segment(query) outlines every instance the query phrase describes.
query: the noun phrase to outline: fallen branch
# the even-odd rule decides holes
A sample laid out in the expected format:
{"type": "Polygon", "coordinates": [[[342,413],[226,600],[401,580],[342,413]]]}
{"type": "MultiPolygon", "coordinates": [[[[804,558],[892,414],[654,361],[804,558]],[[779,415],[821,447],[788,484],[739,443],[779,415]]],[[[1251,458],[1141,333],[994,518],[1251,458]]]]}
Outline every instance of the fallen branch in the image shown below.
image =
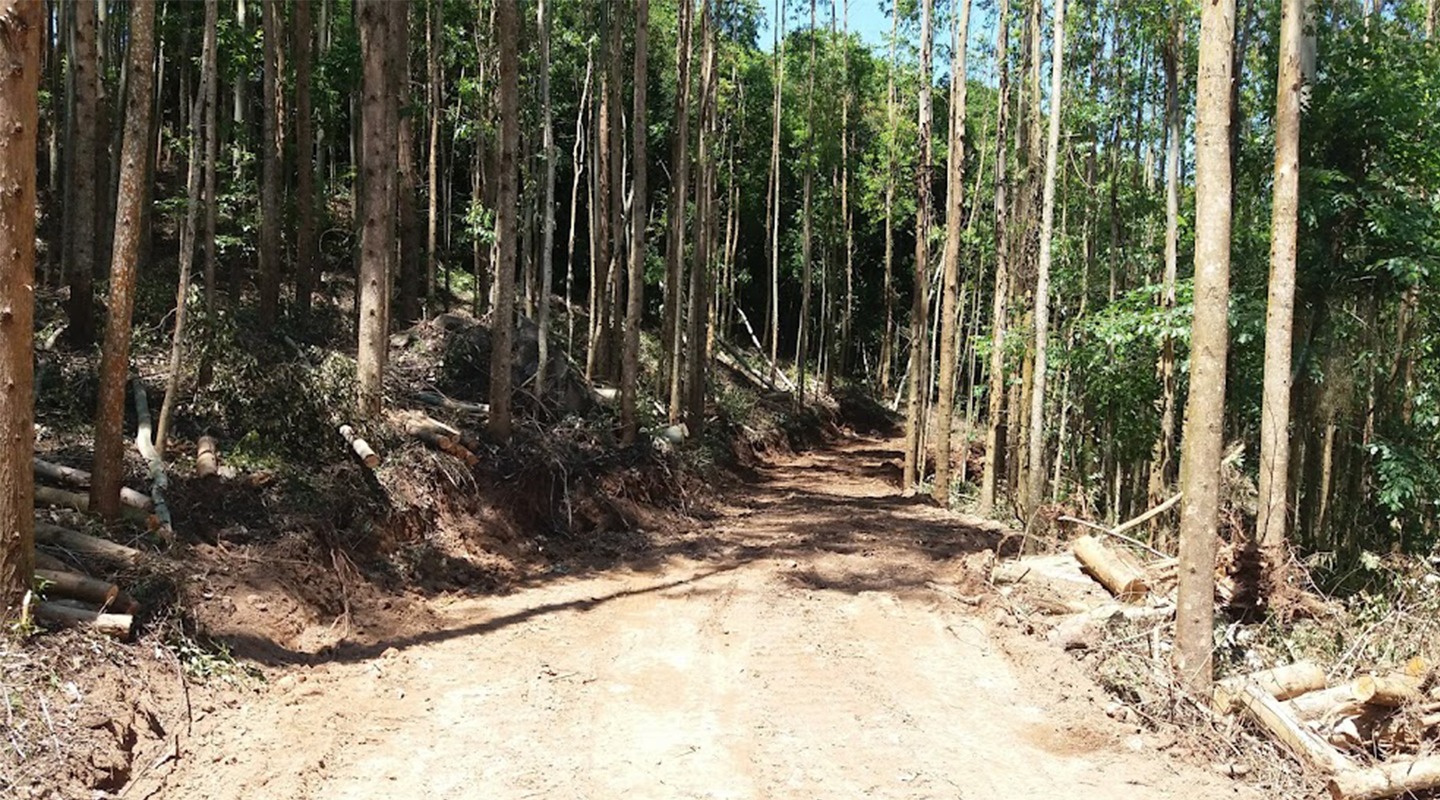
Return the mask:
{"type": "Polygon", "coordinates": [[[1311,731],[1300,724],[1286,709],[1281,702],[1273,697],[1264,689],[1254,683],[1246,683],[1236,699],[1255,721],[1268,731],[1276,740],[1304,762],[1327,774],[1340,776],[1354,769],[1350,761],[1311,731]]]}
{"type": "Polygon", "coordinates": [[[106,613],[55,602],[38,602],[33,608],[35,619],[40,622],[61,627],[87,627],[120,639],[129,638],[133,625],[133,616],[129,614],[106,613]]]}
{"type": "Polygon", "coordinates": [[[460,431],[439,421],[421,414],[407,414],[404,418],[404,427],[407,434],[437,449],[465,462],[469,466],[475,466],[480,459],[462,443],[463,435],[460,431]]]}
{"type": "Polygon", "coordinates": [[[146,391],[142,382],[138,378],[133,381],[133,391],[138,424],[135,439],[136,448],[146,461],[151,482],[151,496],[155,516],[162,532],[172,531],[172,522],[170,513],[163,494],[168,487],[168,480],[163,459],[155,447],[146,391]]]}
{"type": "Polygon", "coordinates": [[[486,415],[490,414],[490,406],[486,404],[468,402],[456,400],[437,392],[419,392],[414,395],[415,400],[423,404],[458,411],[486,415]]]}
{"type": "MultiPolygon", "coordinates": [[[[80,488],[88,488],[91,482],[91,473],[80,469],[52,463],[35,457],[33,461],[35,475],[80,488]]],[[[121,503],[132,507],[147,510],[152,507],[152,500],[149,496],[127,487],[121,487],[121,503]]]]}
{"type": "Polygon", "coordinates": [[[150,557],[145,553],[127,546],[37,520],[34,527],[36,541],[120,566],[138,566],[150,557]]]}
{"type": "Polygon", "coordinates": [[[366,441],[358,436],[350,425],[342,424],[339,428],[339,433],[349,444],[354,453],[362,460],[366,467],[373,469],[379,465],[380,459],[366,441]]]}
{"type": "Polygon", "coordinates": [[[1350,691],[1353,699],[1361,703],[1395,708],[1417,702],[1423,697],[1420,691],[1421,682],[1419,678],[1402,674],[1380,676],[1370,675],[1357,678],[1350,684],[1350,691]]]}
{"type": "Polygon", "coordinates": [[[1071,516],[1058,516],[1058,521],[1067,522],[1100,532],[1147,551],[1160,558],[1171,558],[1170,554],[1157,549],[1152,546],[1125,534],[1126,531],[1143,524],[1173,507],[1183,496],[1182,492],[1144,513],[1113,528],[1071,516]]]}

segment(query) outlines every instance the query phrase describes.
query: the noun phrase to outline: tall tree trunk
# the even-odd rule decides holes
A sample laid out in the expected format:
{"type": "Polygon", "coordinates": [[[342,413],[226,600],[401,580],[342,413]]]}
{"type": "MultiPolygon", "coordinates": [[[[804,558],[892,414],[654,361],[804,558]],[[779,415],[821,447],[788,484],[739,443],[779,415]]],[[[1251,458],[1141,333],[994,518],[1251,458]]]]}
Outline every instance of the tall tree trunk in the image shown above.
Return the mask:
{"type": "Polygon", "coordinates": [[[1261,422],[1257,540],[1264,551],[1266,570],[1277,571],[1284,562],[1287,515],[1287,478],[1289,470],[1289,437],[1293,327],[1296,276],[1298,220],[1300,119],[1303,84],[1301,57],[1306,0],[1283,0],[1276,105],[1272,224],[1261,422]]]}
{"type": "Polygon", "coordinates": [[[499,50],[499,194],[497,200],[496,227],[497,254],[494,309],[492,315],[492,344],[489,429],[492,435],[503,442],[509,440],[512,425],[511,408],[514,315],[517,220],[517,156],[519,133],[519,59],[517,45],[519,34],[517,3],[500,2],[496,4],[495,24],[499,50]]]}
{"type": "Polygon", "coordinates": [[[596,246],[592,256],[592,267],[589,350],[587,356],[585,374],[588,379],[604,378],[609,361],[609,295],[610,269],[613,259],[614,235],[619,233],[618,229],[612,230],[611,219],[612,196],[621,190],[613,184],[611,162],[616,150],[610,141],[618,135],[614,118],[619,114],[614,83],[621,79],[619,67],[611,63],[615,59],[611,30],[618,36],[620,23],[616,9],[604,5],[600,12],[605,18],[606,35],[604,40],[606,67],[601,69],[597,97],[599,107],[596,129],[595,156],[595,198],[591,208],[594,219],[592,231],[596,246]]]}
{"type": "Polygon", "coordinates": [[[1198,696],[1207,696],[1212,683],[1213,589],[1226,376],[1231,228],[1231,164],[1229,156],[1230,88],[1234,66],[1232,58],[1235,0],[1219,0],[1202,5],[1200,55],[1197,92],[1196,157],[1195,309],[1192,332],[1190,382],[1181,452],[1180,557],[1175,665],[1180,682],[1198,696]]]}
{"type": "Polygon", "coordinates": [[[848,24],[849,0],[843,0],[843,23],[841,44],[843,48],[842,77],[843,84],[841,138],[841,215],[844,235],[845,257],[845,284],[844,303],[841,322],[840,369],[848,378],[853,344],[852,340],[855,297],[854,278],[854,237],[849,195],[850,177],[850,111],[852,103],[850,69],[850,42],[848,24]]]}
{"type": "MultiPolygon", "coordinates": [[[[217,266],[216,238],[218,210],[217,189],[217,165],[220,147],[218,65],[218,44],[210,49],[211,61],[203,65],[206,97],[205,124],[207,132],[204,171],[205,220],[203,233],[206,333],[213,338],[216,316],[217,266]]],[[[218,0],[206,0],[206,39],[216,37],[218,28],[218,0]]],[[[202,377],[208,382],[209,355],[202,364],[202,377]]]]}
{"type": "Polygon", "coordinates": [[[946,238],[943,256],[944,262],[943,293],[940,326],[938,392],[936,411],[936,475],[932,494],[937,503],[948,506],[951,480],[951,438],[954,403],[956,356],[956,332],[961,305],[959,296],[959,268],[963,217],[965,134],[967,93],[966,64],[970,0],[952,0],[952,19],[956,20],[954,27],[947,167],[946,238]]]}
{"type": "MultiPolygon", "coordinates": [[[[425,293],[427,313],[433,314],[436,309],[436,278],[439,246],[440,216],[439,200],[441,192],[439,167],[441,108],[444,101],[444,88],[440,57],[444,37],[443,0],[432,0],[427,5],[426,47],[427,61],[427,85],[429,113],[427,196],[428,201],[425,293]]],[[[550,237],[553,242],[553,167],[548,166],[554,159],[552,122],[549,114],[548,79],[548,52],[549,38],[548,29],[542,33],[545,65],[541,74],[544,90],[546,109],[545,121],[547,140],[546,151],[549,197],[546,206],[550,237]]],[[[542,323],[540,336],[545,337],[545,329],[542,323]]],[[[543,385],[543,368],[538,379],[543,385]]]]}
{"type": "Polygon", "coordinates": [[[98,268],[97,248],[98,226],[104,205],[96,201],[105,194],[96,174],[100,165],[98,112],[100,105],[101,80],[100,63],[97,53],[96,4],[92,2],[78,2],[69,5],[73,15],[73,45],[70,56],[74,87],[74,104],[71,109],[71,152],[67,153],[70,202],[64,207],[66,240],[73,261],[66,265],[70,292],[66,309],[68,321],[67,338],[73,346],[84,348],[93,343],[95,335],[93,279],[98,268]]]}
{"type": "Polygon", "coordinates": [[[1065,0],[1055,0],[1053,11],[1051,89],[1048,137],[1043,184],[1042,213],[1035,295],[1035,362],[1030,412],[1029,466],[1027,489],[1027,514],[1034,515],[1043,500],[1047,474],[1044,463],[1045,443],[1044,411],[1047,397],[1047,386],[1050,274],[1052,264],[1056,183],[1059,155],[1059,144],[1062,106],[1065,0]]]}
{"type": "MultiPolygon", "coordinates": [[[[162,457],[165,453],[169,430],[180,383],[192,270],[197,241],[202,188],[203,156],[210,148],[210,138],[216,134],[211,128],[200,128],[203,136],[191,136],[187,160],[187,193],[186,211],[180,239],[179,266],[174,325],[168,374],[164,396],[154,432],[154,445],[162,457]]],[[[201,61],[204,72],[194,103],[193,119],[209,118],[209,105],[215,101],[209,90],[214,86],[210,76],[216,62],[216,17],[210,16],[215,4],[211,1],[207,6],[201,61]]]]}
{"type": "Polygon", "coordinates": [[[14,618],[31,586],[34,563],[33,458],[34,440],[33,359],[34,288],[35,276],[36,149],[38,141],[41,36],[44,10],[40,0],[5,0],[0,6],[5,35],[0,36],[0,55],[7,67],[0,82],[0,170],[0,183],[7,188],[0,195],[0,250],[7,254],[7,266],[0,273],[0,384],[0,495],[0,621],[14,618]]]}
{"type": "Polygon", "coordinates": [[[996,262],[993,292],[986,445],[978,510],[983,515],[993,514],[1002,440],[1001,422],[1005,406],[1004,345],[1008,310],[1009,278],[1008,274],[1007,167],[1006,137],[1008,125],[1008,61],[1007,56],[1009,9],[1009,0],[1000,0],[997,16],[996,55],[998,68],[995,187],[994,201],[996,262]]]}
{"type": "Polygon", "coordinates": [[[573,352],[573,334],[574,320],[572,290],[574,257],[577,221],[577,206],[586,158],[585,145],[587,137],[584,127],[585,113],[590,106],[589,99],[593,69],[593,48],[587,45],[586,70],[580,102],[577,107],[574,142],[572,150],[572,183],[569,210],[569,226],[567,246],[565,288],[567,334],[566,339],[566,352],[573,352]]]}
{"type": "MultiPolygon", "coordinates": [[[[1167,131],[1165,260],[1161,302],[1162,308],[1168,313],[1175,308],[1178,265],[1179,180],[1183,122],[1178,105],[1178,89],[1183,76],[1184,28],[1177,16],[1171,20],[1171,35],[1163,54],[1165,78],[1165,107],[1167,131]]],[[[1154,506],[1162,501],[1171,477],[1175,429],[1176,391],[1176,354],[1174,337],[1167,334],[1163,340],[1158,372],[1162,391],[1160,432],[1153,451],[1148,490],[1149,502],[1154,506]]]]}
{"type": "Polygon", "coordinates": [[[119,515],[124,446],[123,423],[136,278],[136,268],[141,236],[140,223],[148,158],[153,86],[155,0],[138,0],[132,5],[129,38],[129,78],[122,149],[120,153],[121,170],[110,278],[109,311],[100,367],[95,444],[95,459],[90,498],[91,508],[107,520],[119,515]]]}
{"type": "Polygon", "coordinates": [[[710,185],[708,180],[711,143],[707,128],[714,113],[715,91],[715,37],[710,0],[703,0],[700,22],[701,39],[703,43],[700,80],[700,109],[697,117],[696,176],[696,212],[694,222],[694,262],[691,267],[689,286],[687,375],[686,380],[686,422],[692,436],[698,436],[704,427],[707,372],[708,363],[706,357],[707,338],[710,238],[707,231],[711,209],[710,185]]]}
{"type": "Polygon", "coordinates": [[[807,363],[808,359],[808,332],[813,273],[812,254],[812,231],[813,227],[812,198],[813,173],[815,166],[815,135],[814,86],[817,30],[816,21],[816,0],[811,0],[810,55],[807,67],[807,111],[806,150],[803,183],[802,279],[801,302],[798,324],[796,358],[798,381],[795,396],[795,405],[797,409],[805,405],[807,363]]]}
{"type": "Polygon", "coordinates": [[[774,32],[775,90],[772,116],[771,185],[772,206],[770,220],[770,252],[769,319],[768,332],[773,381],[779,368],[780,308],[780,273],[781,165],[780,157],[781,131],[783,116],[782,103],[784,79],[784,46],[785,0],[777,0],[774,32]]]}
{"type": "Polygon", "coordinates": [[[397,158],[395,128],[398,112],[398,93],[391,84],[393,48],[389,42],[392,35],[390,0],[357,0],[356,14],[359,24],[362,77],[361,121],[362,129],[360,214],[362,222],[360,236],[359,339],[357,352],[358,414],[363,418],[375,417],[381,412],[383,375],[387,359],[390,283],[396,251],[396,222],[395,215],[397,158]]]}
{"type": "Polygon", "coordinates": [[[882,292],[885,315],[879,356],[881,393],[888,396],[891,387],[894,356],[894,310],[895,292],[893,286],[894,246],[894,226],[892,213],[898,168],[898,96],[896,88],[895,75],[898,70],[897,49],[899,13],[892,13],[892,28],[890,37],[887,79],[887,119],[886,164],[884,195],[884,232],[885,248],[882,292]]]}
{"type": "Polygon", "coordinates": [[[282,181],[280,159],[283,145],[278,116],[280,112],[279,40],[281,35],[278,4],[280,0],[261,0],[263,36],[263,103],[261,225],[259,256],[259,320],[263,328],[272,325],[277,317],[280,280],[281,242],[281,199],[282,181]]]}
{"type": "Polygon", "coordinates": [[[316,228],[315,207],[315,179],[316,169],[311,92],[313,39],[312,24],[312,0],[294,0],[295,36],[296,170],[296,211],[297,215],[295,277],[295,299],[297,316],[302,320],[309,316],[315,283],[316,228]]]}
{"type": "Polygon", "coordinates": [[[916,173],[917,206],[916,211],[916,250],[912,304],[906,432],[902,488],[905,493],[911,494],[922,475],[924,465],[919,450],[924,422],[921,412],[925,352],[928,276],[931,191],[931,98],[932,0],[921,0],[921,37],[920,42],[918,122],[918,161],[916,173]]]}
{"type": "Polygon", "coordinates": [[[402,324],[408,325],[419,319],[423,277],[423,243],[420,232],[417,198],[418,188],[414,117],[409,111],[411,105],[410,80],[409,0],[390,0],[397,5],[392,11],[398,21],[396,31],[391,43],[395,50],[393,57],[394,84],[399,95],[399,107],[406,112],[398,117],[397,137],[398,181],[397,213],[399,218],[398,295],[399,316],[402,324]]]}
{"type": "Polygon", "coordinates": [[[549,329],[553,262],[555,165],[556,151],[554,140],[549,74],[550,68],[551,15],[548,11],[547,0],[538,0],[536,13],[541,65],[539,78],[542,110],[542,145],[545,167],[541,254],[541,270],[537,317],[538,368],[535,380],[535,395],[544,401],[549,360],[549,329]]]}
{"type": "Polygon", "coordinates": [[[661,338],[663,351],[660,387],[663,399],[667,399],[669,422],[674,425],[679,422],[681,411],[680,373],[682,357],[684,281],[684,247],[689,165],[689,116],[692,3],[684,0],[678,10],[678,29],[676,45],[677,83],[674,111],[675,128],[671,146],[671,159],[673,174],[667,213],[668,227],[666,258],[666,276],[661,338]]]}
{"type": "MultiPolygon", "coordinates": [[[[639,384],[640,330],[644,305],[644,276],[646,256],[645,234],[648,221],[647,176],[647,108],[646,104],[649,9],[649,0],[636,0],[635,13],[633,97],[634,109],[631,125],[633,138],[632,151],[632,180],[631,241],[621,389],[621,407],[622,445],[634,444],[638,433],[637,407],[639,384]]],[[[551,191],[547,191],[547,210],[551,201],[551,191]]],[[[548,283],[548,252],[545,269],[548,283]]]]}
{"type": "Polygon", "coordinates": [[[624,311],[621,307],[626,265],[625,232],[625,116],[623,98],[625,81],[623,65],[624,45],[624,25],[629,22],[629,14],[621,12],[621,4],[613,4],[608,32],[610,81],[607,89],[610,94],[610,106],[613,117],[609,144],[611,149],[609,211],[612,242],[605,286],[610,298],[603,306],[605,313],[602,319],[605,342],[602,374],[611,382],[621,379],[622,341],[621,328],[624,311]]]}

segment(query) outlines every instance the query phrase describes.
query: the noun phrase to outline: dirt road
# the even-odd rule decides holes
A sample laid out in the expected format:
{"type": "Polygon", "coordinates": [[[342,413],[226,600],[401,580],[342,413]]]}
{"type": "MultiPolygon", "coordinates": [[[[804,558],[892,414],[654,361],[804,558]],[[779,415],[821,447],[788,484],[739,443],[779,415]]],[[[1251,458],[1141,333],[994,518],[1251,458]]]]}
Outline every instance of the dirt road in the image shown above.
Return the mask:
{"type": "Polygon", "coordinates": [[[148,790],[178,800],[236,798],[852,798],[1250,798],[1241,785],[1156,750],[1155,738],[1107,718],[1104,697],[1065,656],[993,622],[993,615],[972,606],[958,557],[993,543],[995,533],[894,494],[889,442],[857,440],[768,469],[706,533],[722,545],[700,560],[674,558],[651,569],[555,580],[505,597],[455,601],[436,610],[446,622],[438,630],[278,673],[271,688],[238,708],[204,715],[171,774],[148,790]]]}

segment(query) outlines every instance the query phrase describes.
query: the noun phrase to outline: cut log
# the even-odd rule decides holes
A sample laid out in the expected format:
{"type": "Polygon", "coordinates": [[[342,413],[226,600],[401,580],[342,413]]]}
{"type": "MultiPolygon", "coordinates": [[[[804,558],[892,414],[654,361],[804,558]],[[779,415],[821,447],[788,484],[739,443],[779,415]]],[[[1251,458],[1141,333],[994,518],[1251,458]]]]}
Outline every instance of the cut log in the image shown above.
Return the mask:
{"type": "MultiPolygon", "coordinates": [[[[33,460],[35,475],[79,488],[88,488],[91,480],[91,473],[80,469],[52,463],[37,458],[33,460]]],[[[138,509],[147,510],[152,507],[152,500],[148,495],[126,487],[121,487],[121,500],[123,504],[138,509]]]]}
{"type": "Polygon", "coordinates": [[[36,504],[51,507],[69,508],[84,513],[89,513],[89,499],[88,495],[68,491],[45,486],[35,485],[34,490],[34,499],[36,504]]]}
{"type": "Polygon", "coordinates": [[[198,441],[195,472],[197,477],[205,478],[218,474],[218,444],[215,438],[209,435],[202,435],[198,441]]]}
{"type": "Polygon", "coordinates": [[[42,551],[37,550],[34,555],[35,557],[35,566],[37,570],[70,571],[72,568],[62,560],[42,551]]]}
{"type": "Polygon", "coordinates": [[[107,613],[54,602],[45,601],[34,605],[34,615],[36,620],[45,624],[62,627],[87,627],[120,639],[129,638],[133,624],[133,616],[129,614],[107,613]]]}
{"type": "Polygon", "coordinates": [[[1110,548],[1094,537],[1081,536],[1072,543],[1072,550],[1086,571],[1114,595],[1123,601],[1136,602],[1143,598],[1150,590],[1144,571],[1125,555],[1110,548]]]}
{"type": "Polygon", "coordinates": [[[1409,760],[1400,760],[1365,769],[1351,769],[1336,773],[1328,782],[1327,786],[1333,800],[1375,800],[1407,794],[1417,793],[1440,787],[1440,757],[1433,756],[1409,760]]]}
{"type": "Polygon", "coordinates": [[[475,466],[479,460],[475,454],[461,443],[463,436],[460,431],[439,421],[420,414],[407,414],[404,418],[404,428],[409,435],[441,451],[460,459],[469,466],[475,466]]]}
{"type": "Polygon", "coordinates": [[[349,444],[354,453],[362,460],[366,467],[373,469],[379,465],[381,459],[366,442],[356,434],[353,428],[347,424],[342,424],[339,428],[339,433],[349,444]]]}
{"type": "Polygon", "coordinates": [[[1303,661],[1231,678],[1218,682],[1213,691],[1212,700],[1214,709],[1219,713],[1227,713],[1234,708],[1237,697],[1248,683],[1253,683],[1278,700],[1286,700],[1326,687],[1326,677],[1323,669],[1313,662],[1303,661]]]}
{"type": "Polygon", "coordinates": [[[72,551],[83,556],[95,558],[105,562],[121,566],[137,566],[147,560],[147,553],[113,542],[37,520],[35,524],[35,540],[62,549],[72,551]]]}
{"type": "Polygon", "coordinates": [[[1368,675],[1357,678],[1349,685],[1353,699],[1361,703],[1395,708],[1417,702],[1423,698],[1420,688],[1421,680],[1417,677],[1405,674],[1392,674],[1388,675],[1368,675]]]}
{"type": "Polygon", "coordinates": [[[35,573],[36,580],[43,584],[45,594],[71,598],[88,602],[119,613],[132,614],[136,611],[138,605],[129,595],[122,592],[115,584],[66,570],[37,569],[35,573]]]}
{"type": "Polygon", "coordinates": [[[1300,724],[1287,710],[1281,701],[1274,698],[1264,689],[1253,683],[1246,683],[1236,698],[1241,707],[1277,741],[1304,762],[1327,774],[1339,775],[1355,768],[1349,760],[1314,733],[1300,724]]]}

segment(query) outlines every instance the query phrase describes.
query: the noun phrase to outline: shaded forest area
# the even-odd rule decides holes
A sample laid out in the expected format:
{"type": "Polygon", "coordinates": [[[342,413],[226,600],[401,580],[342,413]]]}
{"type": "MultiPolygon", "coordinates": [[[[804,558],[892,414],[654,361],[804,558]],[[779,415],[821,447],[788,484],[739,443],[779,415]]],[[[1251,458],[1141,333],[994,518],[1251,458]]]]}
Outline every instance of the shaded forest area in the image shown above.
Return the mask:
{"type": "Polygon", "coordinates": [[[902,489],[1044,531],[1062,514],[1117,523],[1184,494],[1145,530],[1148,545],[1182,558],[1179,671],[1202,687],[1211,681],[1213,569],[1220,541],[1259,555],[1254,607],[1285,582],[1292,551],[1327,588],[1361,589],[1383,578],[1387,553],[1430,554],[1440,505],[1440,315],[1428,297],[1440,279],[1440,65],[1435,0],[1177,2],[904,0],[891,9],[889,36],[876,48],[850,27],[851,0],[384,1],[8,2],[3,50],[20,67],[0,82],[0,119],[15,121],[2,153],[6,265],[0,487],[0,583],[7,609],[19,609],[33,570],[32,421],[92,471],[83,510],[120,518],[123,477],[145,475],[160,540],[169,526],[167,462],[199,470],[219,445],[229,464],[305,471],[334,458],[337,427],[368,466],[370,446],[414,437],[467,465],[509,474],[547,456],[532,443],[581,419],[598,453],[689,447],[745,427],[749,401],[727,388],[739,380],[793,422],[854,388],[869,391],[906,417],[902,489]],[[164,398],[127,465],[127,398],[132,374],[164,398]]]}

